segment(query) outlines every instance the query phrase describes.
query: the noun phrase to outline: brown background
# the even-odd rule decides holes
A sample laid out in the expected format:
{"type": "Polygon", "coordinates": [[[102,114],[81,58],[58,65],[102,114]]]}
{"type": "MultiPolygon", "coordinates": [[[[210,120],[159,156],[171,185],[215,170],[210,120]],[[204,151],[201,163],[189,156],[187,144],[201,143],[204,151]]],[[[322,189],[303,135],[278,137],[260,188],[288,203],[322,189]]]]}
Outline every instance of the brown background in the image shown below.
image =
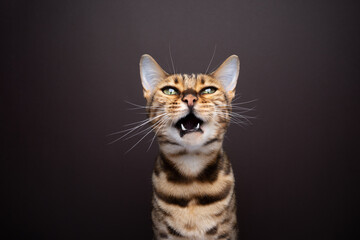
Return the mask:
{"type": "Polygon", "coordinates": [[[231,54],[238,54],[241,60],[241,71],[236,93],[242,94],[238,102],[259,99],[245,106],[257,108],[248,115],[257,116],[253,124],[244,128],[234,125],[230,128],[224,145],[233,163],[237,183],[238,215],[241,239],[344,239],[351,234],[359,231],[354,222],[359,216],[359,187],[356,182],[359,171],[359,33],[359,9],[355,1],[143,1],[1,1],[1,57],[5,60],[1,65],[1,174],[1,216],[5,219],[0,235],[10,234],[13,239],[151,239],[150,203],[151,199],[151,172],[157,149],[156,143],[146,153],[151,137],[147,138],[127,154],[124,154],[140,137],[107,145],[113,138],[105,137],[109,133],[124,129],[123,125],[145,118],[139,111],[130,111],[127,101],[144,105],[138,69],[139,58],[144,53],[152,54],[166,70],[172,71],[168,48],[170,42],[177,71],[187,73],[205,71],[216,44],[217,49],[211,69],[215,67],[231,54]]]}

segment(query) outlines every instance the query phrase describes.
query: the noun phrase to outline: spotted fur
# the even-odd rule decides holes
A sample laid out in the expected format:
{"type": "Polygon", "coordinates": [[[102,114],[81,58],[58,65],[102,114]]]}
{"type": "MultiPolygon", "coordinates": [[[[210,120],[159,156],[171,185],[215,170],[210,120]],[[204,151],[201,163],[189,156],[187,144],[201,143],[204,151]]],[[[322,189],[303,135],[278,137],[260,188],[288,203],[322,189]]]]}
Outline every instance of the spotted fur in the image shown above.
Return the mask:
{"type": "Polygon", "coordinates": [[[154,235],[155,239],[190,239],[194,240],[213,239],[237,239],[236,205],[234,187],[234,177],[231,164],[222,146],[224,135],[229,124],[229,113],[231,109],[231,101],[234,97],[239,68],[239,62],[237,56],[231,56],[214,72],[210,74],[168,74],[148,55],[144,55],[140,62],[141,77],[144,89],[144,95],[147,101],[148,114],[157,137],[160,152],[156,160],[152,178],[153,185],[152,216],[154,235]],[[178,121],[186,116],[192,111],[195,116],[202,120],[201,131],[193,132],[181,136],[175,125],[178,121]],[[165,95],[163,89],[168,87],[178,90],[176,95],[165,95]],[[212,87],[217,90],[211,94],[201,94],[202,90],[208,87],[212,87]],[[186,99],[188,93],[193,96],[193,106],[186,99]]]}

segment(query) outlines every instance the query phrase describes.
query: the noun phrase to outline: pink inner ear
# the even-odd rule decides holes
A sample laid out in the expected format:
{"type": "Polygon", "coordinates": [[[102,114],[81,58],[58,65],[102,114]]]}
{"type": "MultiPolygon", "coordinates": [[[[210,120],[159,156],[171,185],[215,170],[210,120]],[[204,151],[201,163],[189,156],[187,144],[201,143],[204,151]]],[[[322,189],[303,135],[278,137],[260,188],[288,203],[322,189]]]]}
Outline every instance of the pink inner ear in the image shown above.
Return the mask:
{"type": "Polygon", "coordinates": [[[165,78],[167,74],[160,66],[150,55],[145,54],[141,57],[140,64],[140,74],[142,82],[143,88],[147,91],[148,91],[152,92],[158,83],[160,81],[165,78]]]}
{"type": "Polygon", "coordinates": [[[226,59],[218,69],[213,72],[213,76],[222,83],[222,84],[224,88],[227,92],[233,91],[235,89],[239,73],[240,65],[239,58],[235,55],[233,55],[226,59]]]}

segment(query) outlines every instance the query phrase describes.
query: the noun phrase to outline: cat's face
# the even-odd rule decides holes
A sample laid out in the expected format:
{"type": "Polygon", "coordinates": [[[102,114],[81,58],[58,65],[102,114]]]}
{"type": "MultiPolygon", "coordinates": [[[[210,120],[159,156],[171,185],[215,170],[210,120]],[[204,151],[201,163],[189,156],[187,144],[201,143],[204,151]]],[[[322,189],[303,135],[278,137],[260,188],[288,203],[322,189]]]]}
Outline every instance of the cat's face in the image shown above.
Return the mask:
{"type": "Polygon", "coordinates": [[[144,95],[148,103],[148,107],[149,117],[160,142],[165,141],[173,142],[189,149],[198,149],[209,141],[215,139],[221,139],[229,122],[229,112],[231,109],[231,101],[235,93],[235,88],[239,70],[239,62],[237,56],[231,56],[214,72],[208,75],[204,74],[180,74],[170,75],[163,71],[159,65],[148,55],[144,55],[141,60],[140,65],[142,82],[144,89],[144,95]]]}

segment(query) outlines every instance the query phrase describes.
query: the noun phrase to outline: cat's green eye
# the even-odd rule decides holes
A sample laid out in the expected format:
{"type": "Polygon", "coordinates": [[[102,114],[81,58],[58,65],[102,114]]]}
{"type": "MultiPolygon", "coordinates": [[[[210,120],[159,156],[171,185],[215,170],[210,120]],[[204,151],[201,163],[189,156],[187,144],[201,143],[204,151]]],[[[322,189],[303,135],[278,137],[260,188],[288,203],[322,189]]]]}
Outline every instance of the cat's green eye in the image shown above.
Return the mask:
{"type": "Polygon", "coordinates": [[[167,95],[178,95],[178,90],[174,88],[170,87],[166,87],[162,89],[163,93],[167,95]]]}
{"type": "Polygon", "coordinates": [[[203,88],[205,89],[201,90],[200,94],[211,94],[215,92],[216,92],[217,89],[214,87],[210,87],[206,88],[203,88]]]}

